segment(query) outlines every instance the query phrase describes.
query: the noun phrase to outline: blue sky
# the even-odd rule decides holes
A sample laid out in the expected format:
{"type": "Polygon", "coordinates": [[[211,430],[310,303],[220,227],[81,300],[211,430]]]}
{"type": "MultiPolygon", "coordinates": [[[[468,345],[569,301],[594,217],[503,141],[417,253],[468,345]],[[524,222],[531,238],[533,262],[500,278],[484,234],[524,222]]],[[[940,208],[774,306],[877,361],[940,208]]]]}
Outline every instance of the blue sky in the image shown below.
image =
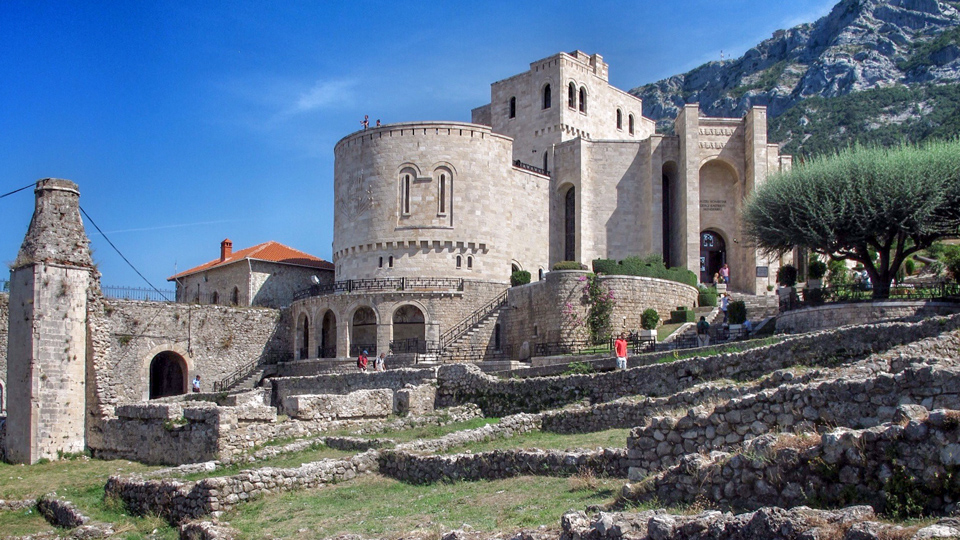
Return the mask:
{"type": "MultiPolygon", "coordinates": [[[[357,129],[364,114],[390,122],[425,120],[469,121],[471,108],[489,102],[489,84],[528,69],[529,63],[564,50],[602,54],[610,66],[610,82],[623,90],[683,72],[720,56],[738,56],[779,29],[815,20],[830,11],[832,0],[676,0],[547,2],[507,1],[455,2],[197,2],[0,0],[0,195],[45,177],[67,178],[80,184],[82,206],[133,264],[161,289],[171,288],[165,277],[216,258],[222,238],[232,238],[236,250],[272,239],[329,260],[331,256],[333,144],[357,129]]],[[[0,200],[0,262],[14,260],[33,211],[33,192],[28,190],[0,200]]],[[[88,223],[87,227],[105,285],[146,286],[88,223]]]]}

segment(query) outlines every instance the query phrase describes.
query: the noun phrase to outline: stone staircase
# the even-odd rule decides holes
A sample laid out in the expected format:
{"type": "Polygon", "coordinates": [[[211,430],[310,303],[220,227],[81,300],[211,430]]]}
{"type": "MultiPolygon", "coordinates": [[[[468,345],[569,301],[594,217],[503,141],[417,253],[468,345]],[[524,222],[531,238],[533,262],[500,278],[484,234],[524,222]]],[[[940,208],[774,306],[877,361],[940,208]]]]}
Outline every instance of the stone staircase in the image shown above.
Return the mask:
{"type": "Polygon", "coordinates": [[[223,390],[232,392],[239,391],[251,390],[255,388],[263,378],[266,371],[274,366],[262,365],[249,373],[242,378],[228,386],[223,390]]]}
{"type": "Polygon", "coordinates": [[[498,353],[488,350],[492,344],[492,337],[501,312],[506,306],[504,305],[492,311],[468,329],[460,336],[445,347],[440,359],[444,361],[471,361],[476,362],[486,360],[502,360],[507,358],[503,352],[498,353]]]}
{"type": "Polygon", "coordinates": [[[747,310],[747,316],[749,320],[756,322],[769,317],[775,317],[779,315],[779,298],[776,294],[765,296],[740,293],[731,293],[731,301],[743,301],[747,310]]]}

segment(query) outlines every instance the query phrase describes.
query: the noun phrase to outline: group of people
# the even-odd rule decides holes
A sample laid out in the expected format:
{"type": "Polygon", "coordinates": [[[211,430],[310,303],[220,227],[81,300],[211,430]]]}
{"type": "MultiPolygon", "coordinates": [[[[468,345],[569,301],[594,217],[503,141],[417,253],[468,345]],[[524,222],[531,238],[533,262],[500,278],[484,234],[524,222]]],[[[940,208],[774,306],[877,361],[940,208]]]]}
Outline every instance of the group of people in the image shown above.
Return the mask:
{"type": "Polygon", "coordinates": [[[713,278],[714,284],[724,284],[729,285],[730,279],[730,268],[725,262],[718,271],[714,274],[713,278]]]}
{"type": "MultiPolygon", "coordinates": [[[[360,122],[364,130],[368,129],[369,125],[369,115],[365,115],[363,120],[360,122]]],[[[381,120],[377,118],[376,122],[375,127],[380,127],[381,125],[381,120]]]]}
{"type": "MultiPolygon", "coordinates": [[[[363,350],[359,356],[357,362],[358,371],[366,372],[369,364],[368,354],[368,350],[363,350]]],[[[373,366],[374,371],[380,372],[385,371],[385,363],[386,353],[379,353],[381,354],[374,359],[373,366]]]]}

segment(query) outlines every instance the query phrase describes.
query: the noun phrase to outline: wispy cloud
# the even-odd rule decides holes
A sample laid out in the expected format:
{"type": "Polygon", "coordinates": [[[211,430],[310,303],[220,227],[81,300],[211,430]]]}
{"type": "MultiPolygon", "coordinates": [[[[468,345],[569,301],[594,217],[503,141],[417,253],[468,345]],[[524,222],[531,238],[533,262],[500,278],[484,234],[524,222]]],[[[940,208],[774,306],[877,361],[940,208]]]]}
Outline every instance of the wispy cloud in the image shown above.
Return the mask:
{"type": "MultiPolygon", "coordinates": [[[[124,229],[118,230],[107,231],[102,234],[116,234],[132,232],[138,232],[160,230],[196,226],[216,224],[229,223],[238,221],[240,220],[219,220],[215,221],[211,221],[187,223],[176,224],[137,228],[124,229]]],[[[92,232],[88,233],[92,236],[101,234],[98,232],[92,232]]]]}
{"type": "Polygon", "coordinates": [[[332,80],[317,80],[309,90],[300,93],[290,111],[292,113],[299,113],[328,108],[334,106],[352,105],[355,96],[354,89],[358,82],[353,79],[334,79],[332,80]]]}

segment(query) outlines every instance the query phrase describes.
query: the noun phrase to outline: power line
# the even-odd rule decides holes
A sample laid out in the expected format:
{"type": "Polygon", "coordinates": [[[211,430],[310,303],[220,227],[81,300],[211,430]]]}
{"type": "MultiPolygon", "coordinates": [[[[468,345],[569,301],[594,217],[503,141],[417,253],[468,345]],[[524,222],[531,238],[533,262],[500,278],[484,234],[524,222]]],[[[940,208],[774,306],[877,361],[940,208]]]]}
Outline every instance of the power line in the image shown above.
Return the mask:
{"type": "Polygon", "coordinates": [[[4,198],[8,196],[19,192],[29,188],[35,186],[35,183],[31,183],[21,188],[9,192],[2,195],[0,195],[0,199],[4,198]]]}
{"type": "Polygon", "coordinates": [[[167,301],[171,301],[163,292],[156,287],[131,263],[120,251],[100,228],[85,210],[80,206],[80,210],[87,219],[126,263],[153,289],[163,298],[167,301]]]}

